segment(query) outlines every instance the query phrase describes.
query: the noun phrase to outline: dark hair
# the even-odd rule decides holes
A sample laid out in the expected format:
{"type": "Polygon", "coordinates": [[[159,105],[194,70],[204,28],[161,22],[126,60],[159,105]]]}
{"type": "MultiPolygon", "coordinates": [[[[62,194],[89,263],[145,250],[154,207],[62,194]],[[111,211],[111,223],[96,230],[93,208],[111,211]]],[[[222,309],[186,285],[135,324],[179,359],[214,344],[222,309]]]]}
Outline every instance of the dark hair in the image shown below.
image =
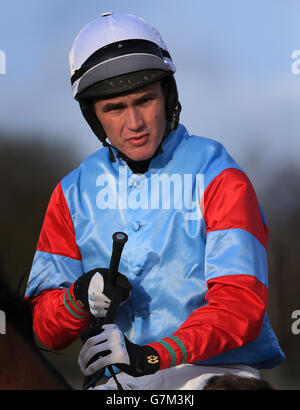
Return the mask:
{"type": "Polygon", "coordinates": [[[236,375],[230,374],[224,374],[226,375],[215,376],[211,377],[206,384],[202,390],[275,390],[275,387],[271,385],[268,381],[261,379],[253,377],[244,377],[236,375]]]}

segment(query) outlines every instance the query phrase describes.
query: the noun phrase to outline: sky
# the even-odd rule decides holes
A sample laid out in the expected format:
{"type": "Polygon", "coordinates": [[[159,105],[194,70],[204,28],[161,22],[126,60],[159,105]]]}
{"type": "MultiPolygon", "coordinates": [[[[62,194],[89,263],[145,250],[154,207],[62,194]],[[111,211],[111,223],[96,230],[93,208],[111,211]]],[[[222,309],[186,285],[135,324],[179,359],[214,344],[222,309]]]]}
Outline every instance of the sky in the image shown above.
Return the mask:
{"type": "Polygon", "coordinates": [[[4,131],[26,143],[25,135],[44,140],[50,139],[64,142],[78,151],[83,158],[99,148],[99,142],[83,119],[77,102],[73,100],[70,86],[69,55],[74,38],[84,25],[107,11],[139,14],[160,32],[169,50],[177,69],[175,76],[182,106],[181,121],[191,133],[220,141],[243,168],[258,181],[267,181],[274,172],[299,161],[300,147],[300,50],[297,64],[297,52],[300,48],[300,2],[291,0],[191,0],[187,1],[171,0],[126,0],[63,0],[1,0],[0,15],[0,132],[4,131]]]}

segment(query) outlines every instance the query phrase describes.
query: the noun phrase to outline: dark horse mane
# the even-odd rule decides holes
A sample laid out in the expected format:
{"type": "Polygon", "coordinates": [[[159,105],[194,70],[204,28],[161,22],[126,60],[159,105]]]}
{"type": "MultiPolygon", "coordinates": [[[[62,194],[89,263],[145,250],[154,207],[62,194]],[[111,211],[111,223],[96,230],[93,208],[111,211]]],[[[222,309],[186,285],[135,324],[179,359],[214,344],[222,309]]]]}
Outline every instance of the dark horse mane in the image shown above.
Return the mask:
{"type": "Polygon", "coordinates": [[[28,346],[38,355],[40,359],[54,376],[64,385],[66,389],[72,389],[72,388],[55,368],[45,357],[41,352],[41,350],[36,343],[34,336],[33,330],[32,311],[31,313],[30,301],[25,299],[24,298],[20,291],[21,285],[24,278],[23,277],[16,291],[12,288],[4,274],[2,268],[0,268],[0,308],[5,314],[6,320],[20,335],[28,346]]]}
{"type": "Polygon", "coordinates": [[[33,331],[33,326],[31,310],[29,302],[22,297],[20,293],[20,285],[16,291],[9,283],[1,268],[0,273],[0,309],[5,313],[6,319],[14,329],[20,333],[27,343],[31,345],[33,348],[37,348],[34,338],[33,331]]]}

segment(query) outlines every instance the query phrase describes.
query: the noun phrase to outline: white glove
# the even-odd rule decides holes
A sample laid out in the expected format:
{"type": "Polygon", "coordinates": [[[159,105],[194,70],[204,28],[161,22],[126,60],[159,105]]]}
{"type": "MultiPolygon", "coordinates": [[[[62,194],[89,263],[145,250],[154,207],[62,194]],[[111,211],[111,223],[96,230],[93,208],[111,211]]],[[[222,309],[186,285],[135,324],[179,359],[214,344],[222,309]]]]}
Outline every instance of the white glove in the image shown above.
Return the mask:
{"type": "Polygon", "coordinates": [[[89,284],[88,291],[88,297],[89,309],[94,317],[105,317],[108,309],[110,305],[111,301],[103,292],[104,290],[104,283],[103,276],[97,271],[92,278],[89,284]]]}
{"type": "Polygon", "coordinates": [[[121,363],[129,365],[130,361],[128,353],[126,348],[124,336],[116,324],[107,324],[102,326],[104,330],[103,332],[90,338],[86,341],[79,354],[78,361],[79,366],[82,372],[86,377],[105,367],[112,364],[121,363]],[[104,352],[108,354],[101,357],[89,365],[88,364],[91,358],[95,355],[104,352]]]}

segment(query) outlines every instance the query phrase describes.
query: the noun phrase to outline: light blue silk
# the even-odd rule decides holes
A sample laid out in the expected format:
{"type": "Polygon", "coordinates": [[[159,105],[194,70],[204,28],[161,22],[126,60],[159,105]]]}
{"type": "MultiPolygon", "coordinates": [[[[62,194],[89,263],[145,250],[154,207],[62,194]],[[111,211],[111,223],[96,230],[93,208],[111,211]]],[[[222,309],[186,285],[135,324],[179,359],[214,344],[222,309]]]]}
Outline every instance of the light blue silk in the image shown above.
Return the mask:
{"type": "Polygon", "coordinates": [[[251,275],[256,277],[264,285],[268,286],[268,274],[267,255],[264,247],[253,235],[246,231],[241,229],[226,229],[219,231],[208,232],[206,246],[205,271],[206,280],[225,275],[251,275]],[[222,265],[222,271],[219,270],[222,265]]]}
{"type": "Polygon", "coordinates": [[[82,265],[81,261],[63,256],[40,251],[36,251],[33,262],[32,267],[25,294],[25,297],[38,295],[42,290],[54,288],[62,289],[69,288],[72,283],[80,276],[83,274],[82,265]]]}
{"type": "MultiPolygon", "coordinates": [[[[265,249],[252,235],[242,229],[210,232],[206,237],[206,226],[199,207],[200,198],[209,183],[226,168],[240,169],[221,144],[209,139],[189,135],[181,124],[163,143],[163,153],[153,159],[148,172],[140,176],[133,173],[119,157],[115,163],[110,162],[107,149],[101,149],[89,157],[76,169],[62,180],[62,188],[72,217],[77,245],[83,261],[76,261],[61,256],[37,253],[32,269],[27,295],[40,291],[45,288],[67,287],[83,273],[98,267],[108,267],[112,250],[112,234],[117,231],[126,232],[129,238],[124,248],[119,269],[130,281],[133,287],[130,299],[121,306],[115,321],[133,343],[143,344],[156,341],[173,334],[195,309],[205,305],[206,281],[218,275],[237,274],[255,275],[262,283],[267,284],[267,265],[265,249]]],[[[215,359],[219,363],[262,363],[266,366],[279,362],[283,356],[271,327],[266,317],[260,338],[252,344],[215,359]]]]}

